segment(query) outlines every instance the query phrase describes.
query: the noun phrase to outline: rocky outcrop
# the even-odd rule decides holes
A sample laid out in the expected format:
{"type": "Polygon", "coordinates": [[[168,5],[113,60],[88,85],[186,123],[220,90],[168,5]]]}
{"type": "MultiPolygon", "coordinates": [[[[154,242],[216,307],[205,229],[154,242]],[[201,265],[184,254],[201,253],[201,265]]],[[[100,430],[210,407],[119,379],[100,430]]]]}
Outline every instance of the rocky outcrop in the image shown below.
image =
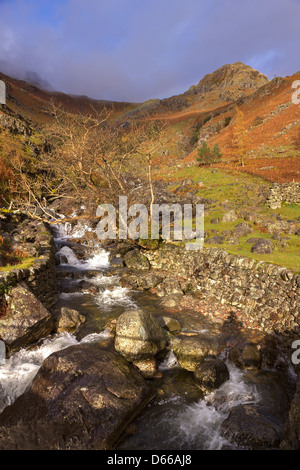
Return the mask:
{"type": "Polygon", "coordinates": [[[0,318],[0,339],[5,342],[9,352],[24,348],[40,339],[49,335],[53,329],[53,321],[50,313],[27,287],[24,283],[21,283],[11,289],[9,293],[5,294],[6,304],[7,302],[6,315],[0,318]]]}
{"type": "Polygon", "coordinates": [[[116,354],[104,350],[97,344],[85,344],[70,347],[55,353],[47,358],[27,391],[17,399],[13,405],[7,407],[0,416],[0,449],[31,449],[68,450],[111,449],[125,428],[147,403],[152,395],[144,380],[134,367],[116,354]]]}
{"type": "Polygon", "coordinates": [[[266,76],[263,75],[249,66],[244,64],[241,62],[237,62],[233,64],[226,64],[215,71],[205,76],[196,86],[192,86],[184,95],[191,95],[196,94],[200,97],[204,94],[212,92],[216,90],[221,95],[220,98],[225,101],[233,101],[245,96],[246,91],[254,91],[269,82],[266,76]]]}

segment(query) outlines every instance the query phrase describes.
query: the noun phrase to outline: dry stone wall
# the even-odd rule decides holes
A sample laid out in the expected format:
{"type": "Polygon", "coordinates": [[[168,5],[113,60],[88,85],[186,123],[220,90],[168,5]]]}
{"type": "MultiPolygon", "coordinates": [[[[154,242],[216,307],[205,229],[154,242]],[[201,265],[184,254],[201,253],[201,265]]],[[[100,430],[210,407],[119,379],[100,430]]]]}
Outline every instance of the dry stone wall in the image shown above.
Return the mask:
{"type": "Polygon", "coordinates": [[[143,251],[150,262],[152,268],[165,271],[182,279],[190,279],[197,287],[198,291],[202,294],[204,299],[212,300],[223,305],[231,305],[238,313],[238,320],[244,325],[271,333],[273,331],[283,332],[300,333],[300,316],[299,307],[300,285],[300,275],[278,266],[230,254],[216,248],[205,248],[200,251],[188,251],[183,248],[172,245],[166,245],[155,252],[143,251]]]}
{"type": "Polygon", "coordinates": [[[283,184],[275,183],[271,186],[267,200],[267,205],[272,209],[276,209],[280,208],[283,201],[289,204],[300,204],[300,182],[296,182],[292,183],[285,183],[283,184]]]}
{"type": "Polygon", "coordinates": [[[50,230],[46,224],[42,222],[38,222],[34,227],[30,226],[26,227],[26,219],[23,223],[24,227],[22,236],[26,237],[32,240],[30,244],[33,249],[35,248],[37,253],[36,259],[28,269],[12,269],[8,271],[4,271],[0,272],[0,295],[8,293],[12,287],[25,280],[27,285],[41,302],[48,308],[55,304],[58,298],[56,270],[55,247],[52,235],[50,230]]]}

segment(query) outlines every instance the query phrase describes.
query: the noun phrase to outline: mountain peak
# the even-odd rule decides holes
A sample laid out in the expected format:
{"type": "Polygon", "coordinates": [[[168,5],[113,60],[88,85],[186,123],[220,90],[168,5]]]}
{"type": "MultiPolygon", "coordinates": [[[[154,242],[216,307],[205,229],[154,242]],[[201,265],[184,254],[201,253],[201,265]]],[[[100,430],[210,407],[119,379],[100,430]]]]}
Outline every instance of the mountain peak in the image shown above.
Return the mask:
{"type": "Polygon", "coordinates": [[[269,82],[267,77],[251,67],[241,62],[236,62],[232,64],[226,64],[215,71],[204,76],[204,77],[197,85],[190,87],[187,93],[201,95],[210,92],[217,91],[221,93],[226,101],[236,100],[254,91],[269,82]]]}

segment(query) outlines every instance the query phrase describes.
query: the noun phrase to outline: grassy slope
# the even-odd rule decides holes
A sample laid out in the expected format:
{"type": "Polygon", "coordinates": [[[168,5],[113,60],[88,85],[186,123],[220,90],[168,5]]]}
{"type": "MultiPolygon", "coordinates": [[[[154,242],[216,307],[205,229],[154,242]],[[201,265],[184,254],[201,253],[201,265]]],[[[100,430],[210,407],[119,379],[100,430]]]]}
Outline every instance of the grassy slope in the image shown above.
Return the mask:
{"type": "MultiPolygon", "coordinates": [[[[252,176],[236,171],[228,171],[220,169],[214,174],[211,168],[200,168],[195,166],[173,172],[168,169],[160,176],[167,181],[179,180],[169,186],[172,191],[179,186],[180,179],[191,178],[195,183],[200,180],[206,185],[197,192],[199,196],[216,200],[209,212],[205,216],[205,230],[213,235],[217,234],[221,235],[223,230],[232,230],[239,223],[246,221],[242,218],[233,222],[211,224],[210,220],[217,217],[221,220],[224,213],[229,209],[221,206],[225,203],[233,207],[238,211],[243,210],[257,213],[257,219],[268,221],[275,220],[274,213],[286,220],[300,220],[300,206],[295,205],[285,206],[274,211],[262,204],[258,196],[258,189],[267,188],[271,185],[261,178],[252,176]],[[217,233],[211,232],[216,229],[217,233]]],[[[300,271],[300,238],[296,235],[289,235],[288,246],[284,248],[278,246],[271,233],[266,233],[261,223],[257,224],[249,222],[254,231],[247,236],[239,239],[239,245],[230,245],[225,243],[221,245],[207,245],[224,249],[231,253],[287,267],[296,271],[300,271]],[[269,238],[276,246],[273,254],[259,254],[251,253],[252,244],[246,244],[247,239],[252,238],[269,238]]],[[[197,188],[196,184],[192,189],[197,188]]]]}

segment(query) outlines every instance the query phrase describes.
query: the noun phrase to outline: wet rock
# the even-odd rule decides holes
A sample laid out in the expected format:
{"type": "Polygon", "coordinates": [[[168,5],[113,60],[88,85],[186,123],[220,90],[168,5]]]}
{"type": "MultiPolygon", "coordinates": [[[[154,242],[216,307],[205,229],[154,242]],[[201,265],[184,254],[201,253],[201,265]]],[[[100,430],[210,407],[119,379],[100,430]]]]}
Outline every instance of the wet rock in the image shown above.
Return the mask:
{"type": "Polygon", "coordinates": [[[162,278],[162,277],[156,274],[152,273],[148,273],[140,277],[139,286],[140,286],[144,289],[150,289],[155,287],[161,282],[162,278]]]}
{"type": "Polygon", "coordinates": [[[133,363],[139,370],[142,376],[146,379],[150,379],[154,377],[156,375],[157,371],[157,364],[155,359],[153,358],[149,358],[147,359],[135,361],[133,363]]]}
{"type": "Polygon", "coordinates": [[[218,354],[219,350],[219,346],[216,340],[212,337],[206,334],[202,334],[198,336],[190,338],[185,338],[176,344],[174,344],[174,352],[177,358],[179,364],[185,369],[191,371],[195,371],[198,365],[205,356],[218,354]]]}
{"type": "Polygon", "coordinates": [[[181,330],[181,325],[179,321],[177,319],[166,316],[161,316],[163,317],[158,317],[158,322],[162,328],[164,328],[168,331],[172,333],[173,332],[180,332],[181,330]]]}
{"type": "Polygon", "coordinates": [[[63,332],[75,332],[81,324],[85,322],[85,317],[82,315],[76,310],[65,307],[61,307],[60,314],[58,319],[57,320],[56,325],[56,329],[58,333],[63,332]]]}
{"type": "Polygon", "coordinates": [[[262,356],[256,344],[248,342],[242,345],[238,346],[230,351],[230,358],[234,364],[238,367],[248,369],[255,369],[261,367],[262,360],[262,356]]]}
{"type": "Polygon", "coordinates": [[[140,270],[149,270],[150,266],[150,264],[147,258],[137,250],[131,250],[124,255],[124,261],[127,267],[131,269],[140,270]]]}
{"type": "Polygon", "coordinates": [[[110,338],[114,338],[116,334],[116,330],[117,320],[115,319],[111,319],[113,320],[108,321],[105,326],[105,332],[110,338]]]}
{"type": "Polygon", "coordinates": [[[113,257],[110,262],[111,265],[114,266],[122,266],[120,267],[124,266],[124,259],[121,257],[113,257]]]}
{"type": "Polygon", "coordinates": [[[250,252],[264,254],[268,254],[272,253],[274,249],[274,245],[272,241],[267,239],[259,239],[252,247],[250,252]]]}
{"type": "Polygon", "coordinates": [[[9,293],[5,295],[7,306],[6,315],[0,318],[0,338],[4,341],[8,348],[9,352],[15,351],[24,348],[40,339],[49,335],[53,329],[53,320],[51,314],[27,287],[25,283],[21,283],[11,289],[9,293]]]}
{"type": "Polygon", "coordinates": [[[83,280],[77,284],[77,289],[79,289],[82,293],[97,294],[98,292],[98,287],[94,284],[90,282],[83,280]]]}
{"type": "Polygon", "coordinates": [[[278,448],[281,439],[282,431],[280,423],[274,420],[273,416],[258,406],[249,404],[251,405],[238,405],[231,410],[229,415],[222,425],[222,435],[231,442],[245,449],[256,450],[265,450],[278,448]]]}
{"type": "Polygon", "coordinates": [[[229,380],[229,373],[228,369],[226,365],[223,361],[218,358],[211,356],[203,358],[196,368],[194,372],[194,380],[197,385],[202,391],[203,393],[208,394],[213,390],[220,387],[225,381],[229,380]]]}
{"type": "Polygon", "coordinates": [[[182,291],[179,281],[176,279],[168,278],[164,280],[163,285],[164,290],[166,295],[172,296],[177,295],[183,295],[183,289],[182,291]]]}
{"type": "Polygon", "coordinates": [[[128,360],[133,361],[153,357],[166,346],[166,338],[162,329],[153,315],[140,309],[126,311],[119,317],[116,329],[115,349],[128,360]]]}
{"type": "Polygon", "coordinates": [[[281,450],[300,450],[300,375],[298,375],[296,390],[291,406],[288,417],[285,427],[283,439],[280,446],[281,450]]]}
{"type": "Polygon", "coordinates": [[[103,350],[96,344],[84,344],[70,347],[55,353],[47,358],[27,391],[17,399],[13,405],[7,407],[0,416],[0,449],[33,449],[68,450],[111,449],[125,428],[135,417],[151,398],[151,393],[138,371],[121,357],[111,352],[103,350]]]}
{"type": "Polygon", "coordinates": [[[228,417],[222,425],[222,435],[231,442],[238,445],[243,448],[252,450],[265,450],[278,448],[283,436],[285,423],[287,418],[293,391],[293,387],[289,375],[286,371],[262,370],[248,370],[244,375],[245,382],[257,391],[256,403],[250,403],[234,407],[231,411],[228,417]]]}

